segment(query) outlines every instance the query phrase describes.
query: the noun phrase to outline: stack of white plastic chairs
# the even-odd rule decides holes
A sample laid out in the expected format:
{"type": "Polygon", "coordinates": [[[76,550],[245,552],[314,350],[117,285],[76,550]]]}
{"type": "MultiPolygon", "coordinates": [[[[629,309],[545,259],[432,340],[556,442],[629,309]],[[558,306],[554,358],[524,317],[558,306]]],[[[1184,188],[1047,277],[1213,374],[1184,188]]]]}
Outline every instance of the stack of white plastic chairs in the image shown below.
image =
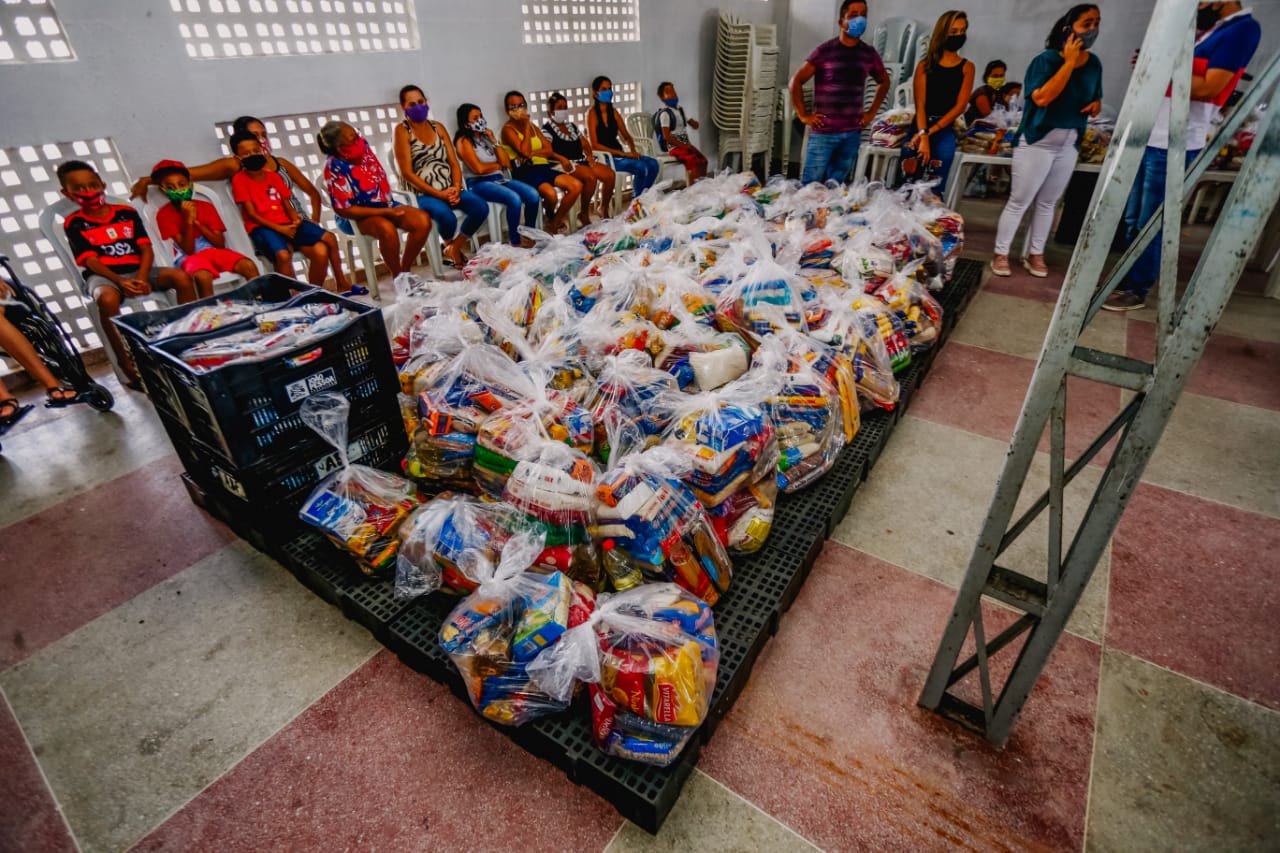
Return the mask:
{"type": "Polygon", "coordinates": [[[888,18],[876,27],[873,33],[872,44],[880,55],[890,78],[890,91],[913,76],[916,62],[923,57],[927,49],[931,32],[923,29],[918,21],[903,17],[888,18]]]}
{"type": "Polygon", "coordinates": [[[776,27],[748,24],[724,12],[719,20],[716,63],[712,101],[713,121],[719,134],[719,157],[722,165],[729,154],[741,154],[744,167],[748,167],[755,154],[766,154],[766,168],[771,159],[779,88],[780,55],[776,27]]]}

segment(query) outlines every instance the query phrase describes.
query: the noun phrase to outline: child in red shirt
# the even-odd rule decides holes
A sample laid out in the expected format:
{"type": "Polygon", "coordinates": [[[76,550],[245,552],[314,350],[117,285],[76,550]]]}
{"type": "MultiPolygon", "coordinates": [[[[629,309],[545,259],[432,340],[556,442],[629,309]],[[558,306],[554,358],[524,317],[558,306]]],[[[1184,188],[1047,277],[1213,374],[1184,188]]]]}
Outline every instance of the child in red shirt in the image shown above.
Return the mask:
{"type": "Polygon", "coordinates": [[[200,297],[213,296],[213,282],[220,274],[233,272],[248,280],[260,274],[256,264],[245,256],[226,247],[226,228],[214,206],[205,200],[194,200],[188,169],[179,161],[165,160],[155,164],[149,180],[164,192],[171,203],[163,205],[156,215],[160,238],[174,241],[175,259],[181,269],[193,278],[200,297]]]}
{"type": "Polygon", "coordinates": [[[97,304],[105,335],[126,378],[126,385],[133,390],[141,389],[141,380],[110,318],[118,315],[124,299],[148,295],[155,289],[175,291],[179,304],[195,300],[195,288],[187,273],[179,269],[154,267],[151,241],[137,212],[129,206],[110,204],[105,201],[105,185],[92,166],[82,161],[70,160],[61,164],[57,171],[63,195],[77,203],[81,209],[65,218],[63,226],[76,261],[82,268],[86,294],[97,304]]]}
{"type": "Polygon", "coordinates": [[[240,205],[246,228],[256,248],[264,255],[272,258],[277,272],[294,278],[293,250],[301,251],[309,261],[308,280],[312,285],[325,286],[327,269],[332,268],[338,291],[360,296],[368,291],[364,288],[351,288],[342,268],[336,237],[312,221],[304,220],[290,202],[291,193],[279,174],[266,170],[266,160],[257,137],[248,133],[233,134],[229,144],[232,152],[240,161],[242,169],[231,178],[233,199],[240,205]]]}

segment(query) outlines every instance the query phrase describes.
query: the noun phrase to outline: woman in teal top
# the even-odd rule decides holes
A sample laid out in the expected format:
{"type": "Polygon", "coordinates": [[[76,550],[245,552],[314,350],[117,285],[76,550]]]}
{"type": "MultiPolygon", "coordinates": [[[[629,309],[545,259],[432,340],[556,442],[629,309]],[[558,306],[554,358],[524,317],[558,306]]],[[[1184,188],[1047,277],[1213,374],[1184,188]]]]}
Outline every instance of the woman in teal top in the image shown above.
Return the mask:
{"type": "Polygon", "coordinates": [[[1045,278],[1048,273],[1043,254],[1058,202],[1066,188],[1076,164],[1079,140],[1083,137],[1089,118],[1100,112],[1102,93],[1102,64],[1090,50],[1099,32],[1100,14],[1097,5],[1083,4],[1072,7],[1054,26],[1046,40],[1046,49],[1031,62],[1024,79],[1024,91],[1028,93],[1022,122],[1015,137],[1010,197],[1000,217],[991,268],[996,275],[1009,276],[1009,249],[1025,212],[1034,202],[1035,210],[1028,238],[1028,253],[1021,261],[1032,275],[1045,278]]]}

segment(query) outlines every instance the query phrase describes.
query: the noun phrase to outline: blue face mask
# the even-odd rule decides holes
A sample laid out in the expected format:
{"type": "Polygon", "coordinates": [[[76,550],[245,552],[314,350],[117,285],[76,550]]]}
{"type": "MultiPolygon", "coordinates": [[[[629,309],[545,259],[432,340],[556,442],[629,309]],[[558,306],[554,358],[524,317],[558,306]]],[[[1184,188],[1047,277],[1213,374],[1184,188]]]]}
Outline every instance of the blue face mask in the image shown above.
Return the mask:
{"type": "Polygon", "coordinates": [[[680,98],[676,97],[662,99],[664,104],[671,108],[676,108],[679,103],[679,99],[680,98]]]}
{"type": "Polygon", "coordinates": [[[603,103],[611,103],[613,99],[613,90],[603,90],[599,92],[597,98],[603,103]]]}
{"type": "Polygon", "coordinates": [[[846,28],[846,34],[851,38],[859,38],[865,33],[867,26],[867,18],[864,16],[857,16],[848,20],[846,28]]]}

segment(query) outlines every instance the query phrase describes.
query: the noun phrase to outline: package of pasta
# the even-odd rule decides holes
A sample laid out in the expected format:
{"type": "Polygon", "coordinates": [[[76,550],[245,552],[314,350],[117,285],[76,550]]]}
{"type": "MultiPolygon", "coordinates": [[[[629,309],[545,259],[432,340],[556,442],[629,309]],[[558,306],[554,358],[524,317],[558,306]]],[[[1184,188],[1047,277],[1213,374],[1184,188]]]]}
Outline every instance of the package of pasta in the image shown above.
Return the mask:
{"type": "Polygon", "coordinates": [[[762,547],[771,531],[776,508],[778,492],[778,477],[774,470],[764,472],[758,479],[747,483],[716,506],[705,508],[715,534],[728,551],[738,554],[754,553],[762,547]]]}
{"type": "Polygon", "coordinates": [[[451,489],[472,489],[472,472],[480,424],[493,413],[527,399],[534,390],[528,378],[510,358],[493,346],[480,344],[469,347],[451,359],[437,363],[424,377],[423,388],[418,395],[418,428],[412,436],[404,473],[430,490],[451,489]]]}
{"type": "Polygon", "coordinates": [[[875,294],[899,320],[911,350],[917,353],[926,351],[936,343],[941,332],[943,320],[942,307],[923,284],[914,275],[914,265],[910,265],[904,271],[876,290],[875,294]]]}
{"type": "Polygon", "coordinates": [[[644,447],[655,444],[670,422],[669,396],[678,389],[671,373],[653,367],[649,358],[641,351],[627,350],[605,358],[594,388],[585,405],[591,414],[595,441],[595,455],[601,462],[608,463],[612,453],[607,427],[611,421],[618,419],[634,424],[642,438],[644,447]]]}
{"type": "Polygon", "coordinates": [[[467,594],[476,589],[480,579],[471,574],[476,564],[462,558],[464,553],[477,552],[491,563],[496,563],[506,542],[521,526],[517,512],[509,505],[479,500],[473,496],[447,492],[416,508],[402,524],[398,533],[401,543],[397,558],[395,590],[398,599],[414,598],[441,589],[451,593],[467,594]]]}
{"type": "Polygon", "coordinates": [[[316,486],[298,511],[301,520],[323,532],[337,547],[351,554],[362,572],[369,575],[380,574],[394,568],[400,542],[397,536],[398,528],[420,502],[415,486],[402,477],[350,462],[348,455],[347,426],[350,404],[343,395],[331,393],[310,396],[301,407],[302,420],[336,448],[339,456],[340,468],[316,486]]]}
{"type": "Polygon", "coordinates": [[[720,505],[763,477],[773,477],[779,457],[776,432],[768,411],[768,401],[779,393],[782,387],[781,374],[775,370],[754,371],[716,391],[692,395],[680,395],[672,401],[673,417],[663,441],[689,458],[691,468],[686,480],[704,506],[710,510],[720,505]]]}
{"type": "MultiPolygon", "coordinates": [[[[618,456],[596,484],[596,518],[595,537],[601,548],[604,570],[613,588],[620,591],[648,582],[674,582],[712,606],[730,588],[731,563],[702,506],[682,479],[692,474],[689,456],[662,445],[650,449],[618,456]]],[[[614,446],[623,446],[629,443],[615,433],[614,446]]]]}
{"type": "Polygon", "coordinates": [[[804,336],[791,332],[767,338],[755,353],[753,367],[766,368],[780,366],[783,372],[782,389],[767,401],[767,408],[776,432],[779,452],[778,471],[778,487],[785,493],[795,492],[813,483],[830,469],[846,441],[845,417],[857,417],[856,396],[850,375],[846,375],[848,399],[842,396],[835,383],[828,379],[828,371],[838,376],[835,353],[804,336]]]}
{"type": "Polygon", "coordinates": [[[572,698],[572,689],[563,698],[551,696],[530,678],[529,667],[558,643],[567,631],[588,621],[595,607],[595,592],[557,572],[546,574],[530,570],[543,546],[542,537],[521,532],[506,542],[496,565],[480,551],[466,551],[462,556],[467,572],[479,580],[475,590],[454,608],[441,627],[439,638],[442,649],[449,655],[462,678],[473,706],[485,718],[504,725],[518,726],[545,715],[567,709],[572,698]]]}
{"type": "Polygon", "coordinates": [[[720,656],[711,607],[674,584],[664,583],[643,585],[602,598],[584,624],[572,628],[550,649],[527,668],[538,688],[559,700],[568,701],[578,683],[589,684],[593,737],[597,747],[607,754],[646,764],[666,766],[674,762],[707,715],[716,683],[720,656]]]}

